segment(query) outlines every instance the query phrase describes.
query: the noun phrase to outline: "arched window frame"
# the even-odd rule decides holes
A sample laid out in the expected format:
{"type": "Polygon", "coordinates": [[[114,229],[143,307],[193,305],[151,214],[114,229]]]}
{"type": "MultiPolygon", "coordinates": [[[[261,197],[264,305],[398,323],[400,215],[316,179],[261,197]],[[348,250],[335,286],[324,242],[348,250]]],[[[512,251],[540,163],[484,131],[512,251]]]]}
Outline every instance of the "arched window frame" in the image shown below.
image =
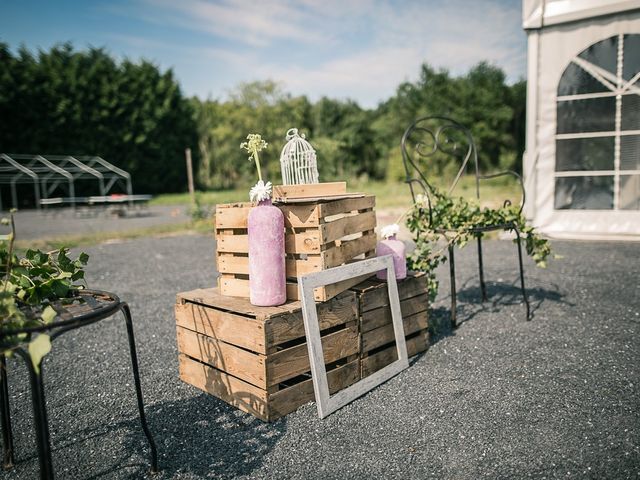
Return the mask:
{"type": "MultiPolygon", "coordinates": [[[[555,180],[556,198],[555,209],[563,209],[567,207],[558,207],[558,185],[562,178],[591,177],[613,177],[613,199],[611,208],[604,209],[621,210],[620,194],[621,182],[621,176],[632,182],[636,182],[636,189],[640,191],[640,160],[635,169],[621,168],[621,143],[623,138],[628,137],[628,141],[637,141],[637,144],[631,146],[632,151],[640,157],[640,129],[622,129],[622,113],[623,97],[630,95],[640,95],[640,72],[636,72],[634,76],[626,81],[623,77],[625,37],[637,34],[620,34],[615,37],[609,37],[593,44],[592,47],[599,43],[617,37],[617,47],[616,70],[615,74],[588,61],[581,57],[582,53],[575,57],[565,71],[574,63],[603,86],[605,91],[564,95],[559,94],[563,86],[564,72],[558,85],[557,109],[559,113],[563,102],[579,100],[604,99],[614,97],[615,103],[614,129],[603,131],[589,131],[565,133],[560,132],[560,120],[556,126],[556,157],[555,180]],[[592,170],[582,169],[564,170],[559,168],[558,155],[559,147],[561,140],[610,138],[614,139],[613,154],[613,169],[592,170]],[[632,137],[637,135],[637,140],[632,137]]],[[[640,195],[636,195],[635,207],[623,209],[640,209],[640,195]]]]}

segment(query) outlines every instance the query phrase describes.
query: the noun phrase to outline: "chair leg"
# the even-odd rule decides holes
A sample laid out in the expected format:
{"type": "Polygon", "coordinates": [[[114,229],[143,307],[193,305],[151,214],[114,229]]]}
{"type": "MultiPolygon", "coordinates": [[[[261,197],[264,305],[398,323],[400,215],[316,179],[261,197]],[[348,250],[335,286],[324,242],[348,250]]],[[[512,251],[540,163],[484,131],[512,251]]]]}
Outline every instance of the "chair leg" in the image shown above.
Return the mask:
{"type": "Polygon", "coordinates": [[[522,252],[520,232],[517,228],[514,228],[517,238],[518,257],[519,263],[520,274],[521,288],[523,297],[526,307],[526,321],[530,320],[530,306],[525,286],[524,273],[523,267],[522,252]]]}
{"type": "Polygon", "coordinates": [[[43,358],[37,368],[33,365],[31,357],[29,354],[20,349],[16,351],[21,355],[27,366],[30,378],[33,412],[34,410],[34,422],[36,433],[36,441],[37,445],[41,480],[50,480],[54,478],[54,473],[52,459],[49,428],[44,389],[43,374],[43,358]]]}
{"type": "Polygon", "coordinates": [[[10,408],[8,388],[8,383],[6,367],[6,359],[5,355],[0,355],[0,416],[2,424],[3,454],[3,469],[8,470],[12,468],[15,462],[14,457],[12,429],[10,413],[10,408]]]}
{"type": "Polygon", "coordinates": [[[487,301],[486,285],[485,285],[483,269],[483,265],[482,244],[480,236],[477,238],[478,254],[479,276],[480,282],[482,301],[483,302],[487,301]]]}
{"type": "Polygon", "coordinates": [[[121,309],[124,315],[126,324],[130,350],[130,354],[134,379],[141,425],[149,444],[151,452],[151,472],[154,473],[158,472],[157,453],[156,445],[147,424],[144,408],[138,365],[134,334],[131,313],[128,305],[123,302],[121,309]]]}
{"type": "Polygon", "coordinates": [[[457,305],[456,292],[455,267],[454,249],[453,245],[449,245],[448,249],[449,259],[450,272],[451,306],[451,312],[450,316],[451,328],[454,329],[457,327],[457,320],[456,309],[457,305]]]}

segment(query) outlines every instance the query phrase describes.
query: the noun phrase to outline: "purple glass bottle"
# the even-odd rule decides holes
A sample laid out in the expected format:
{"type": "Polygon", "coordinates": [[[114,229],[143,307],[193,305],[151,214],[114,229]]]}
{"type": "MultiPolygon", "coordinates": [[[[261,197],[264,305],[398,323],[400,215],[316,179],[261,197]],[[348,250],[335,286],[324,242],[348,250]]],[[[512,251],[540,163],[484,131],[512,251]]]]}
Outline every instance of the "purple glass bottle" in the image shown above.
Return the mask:
{"type": "MultiPolygon", "coordinates": [[[[379,257],[391,254],[393,258],[394,269],[396,280],[404,279],[407,275],[405,252],[405,246],[403,242],[397,239],[395,234],[377,243],[376,255],[379,257]]],[[[386,280],[387,276],[386,270],[377,272],[377,279],[386,280]]]]}
{"type": "Polygon", "coordinates": [[[274,306],[286,303],[285,251],[284,246],[284,218],[282,213],[277,207],[273,206],[270,199],[260,201],[257,207],[252,208],[248,216],[249,264],[249,276],[250,304],[258,306],[274,306]]]}

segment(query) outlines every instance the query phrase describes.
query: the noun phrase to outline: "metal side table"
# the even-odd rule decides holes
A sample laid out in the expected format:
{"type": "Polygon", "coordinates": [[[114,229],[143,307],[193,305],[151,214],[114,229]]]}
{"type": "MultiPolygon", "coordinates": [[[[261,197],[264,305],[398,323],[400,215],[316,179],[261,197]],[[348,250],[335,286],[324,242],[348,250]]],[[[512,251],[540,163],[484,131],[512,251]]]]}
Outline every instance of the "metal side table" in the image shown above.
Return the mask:
{"type": "MultiPolygon", "coordinates": [[[[128,304],[123,302],[114,294],[108,292],[92,290],[80,290],[77,294],[77,301],[68,305],[54,305],[58,315],[52,324],[9,331],[0,331],[0,346],[7,337],[24,333],[30,334],[44,332],[49,334],[52,342],[61,335],[67,332],[108,318],[119,312],[123,312],[125,320],[141,425],[149,444],[151,452],[151,472],[158,472],[156,445],[146,423],[131,314],[128,304]]],[[[38,366],[34,367],[26,345],[21,345],[13,351],[24,360],[29,371],[36,437],[41,479],[54,479],[54,474],[52,462],[49,430],[44,391],[42,360],[38,366]]],[[[14,466],[13,444],[5,356],[0,354],[0,417],[2,425],[3,453],[3,468],[10,469],[14,466]]]]}

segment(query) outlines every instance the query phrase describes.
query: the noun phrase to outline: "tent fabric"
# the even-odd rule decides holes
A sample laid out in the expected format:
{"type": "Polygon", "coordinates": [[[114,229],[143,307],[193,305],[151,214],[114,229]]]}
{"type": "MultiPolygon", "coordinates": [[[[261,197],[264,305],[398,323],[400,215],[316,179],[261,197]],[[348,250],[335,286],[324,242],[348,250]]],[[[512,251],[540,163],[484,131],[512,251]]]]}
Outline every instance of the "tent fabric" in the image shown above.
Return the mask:
{"type": "MultiPolygon", "coordinates": [[[[526,215],[541,231],[552,236],[573,237],[611,237],[622,238],[632,236],[640,238],[640,210],[556,209],[556,175],[563,176],[556,171],[556,135],[558,131],[557,115],[558,109],[558,89],[561,78],[566,69],[579,54],[600,41],[622,34],[640,34],[640,9],[612,15],[599,16],[569,23],[546,26],[540,29],[528,30],[528,61],[527,146],[523,167],[527,196],[526,215]]],[[[620,178],[626,188],[625,199],[629,196],[628,192],[637,187],[635,179],[620,178]]],[[[582,207],[602,206],[604,201],[595,194],[582,207]]],[[[523,15],[536,10],[536,2],[524,1],[523,15]]],[[[558,189],[572,182],[560,181],[558,189]]],[[[563,192],[558,192],[558,199],[562,204],[563,192]]],[[[592,120],[599,121],[596,113],[592,120]]]]}
{"type": "Polygon", "coordinates": [[[537,28],[571,22],[619,13],[640,8],[638,0],[523,0],[523,28],[528,29],[537,28]]]}

